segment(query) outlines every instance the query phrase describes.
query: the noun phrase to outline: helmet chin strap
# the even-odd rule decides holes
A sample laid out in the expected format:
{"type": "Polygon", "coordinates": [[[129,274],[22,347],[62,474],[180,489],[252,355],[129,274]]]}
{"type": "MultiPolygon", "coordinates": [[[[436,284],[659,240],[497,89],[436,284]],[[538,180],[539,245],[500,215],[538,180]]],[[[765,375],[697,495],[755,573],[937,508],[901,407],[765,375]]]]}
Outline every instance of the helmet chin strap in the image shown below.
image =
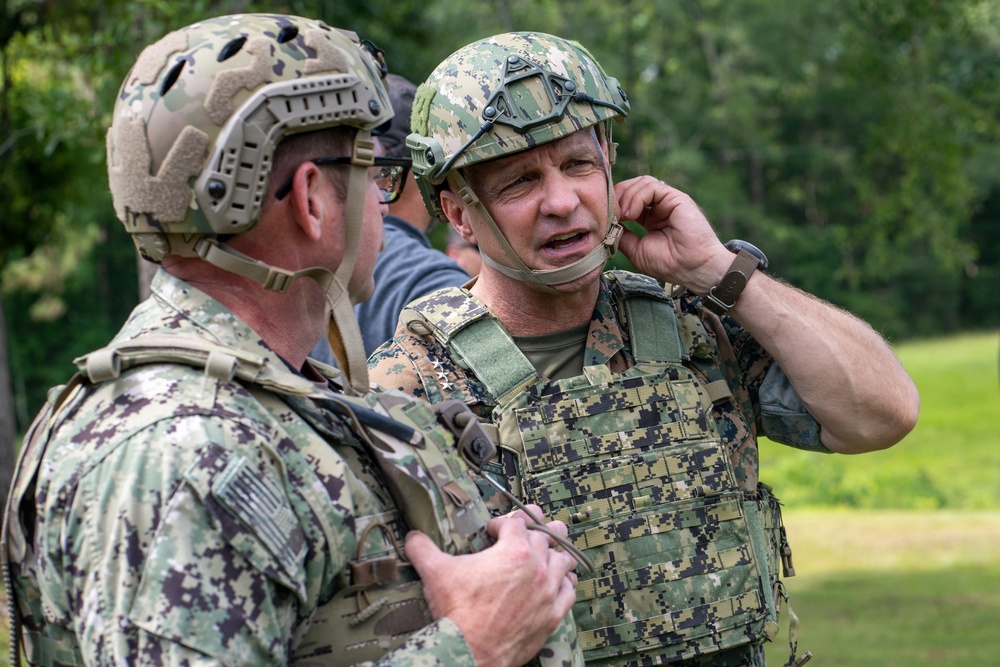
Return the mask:
{"type": "Polygon", "coordinates": [[[187,244],[178,238],[172,239],[171,251],[182,256],[196,256],[219,268],[262,284],[267,289],[284,293],[295,280],[305,277],[315,280],[323,290],[326,303],[327,338],[339,366],[348,381],[344,388],[345,393],[360,395],[369,392],[369,381],[362,337],[349,294],[349,285],[356,261],[363,224],[368,184],[368,169],[374,156],[374,144],[367,132],[359,132],[355,142],[354,153],[355,161],[350,165],[345,222],[345,255],[335,273],[324,267],[311,267],[293,272],[272,266],[243,254],[220,242],[214,237],[197,237],[187,244]]]}
{"type": "MultiPolygon", "coordinates": [[[[356,395],[362,395],[370,391],[368,374],[362,336],[350,297],[348,288],[357,257],[359,242],[363,226],[366,191],[368,186],[367,165],[351,163],[347,197],[345,255],[332,280],[324,288],[329,313],[327,338],[339,366],[348,381],[343,390],[356,395]]],[[[374,144],[369,140],[371,148],[370,158],[374,156],[374,144]]]]}
{"type": "Polygon", "coordinates": [[[519,281],[542,286],[550,293],[563,293],[554,287],[576,280],[605,265],[608,260],[616,254],[623,229],[614,213],[613,204],[614,199],[613,184],[610,174],[610,170],[606,168],[606,175],[608,195],[608,208],[607,213],[608,225],[604,241],[584,257],[564,267],[550,270],[535,270],[527,266],[516,253],[499,228],[492,216],[476,195],[459,169],[452,174],[459,189],[457,194],[468,204],[474,207],[500,245],[507,258],[514,267],[502,264],[488,255],[480,245],[483,262],[504,275],[519,281]]]}

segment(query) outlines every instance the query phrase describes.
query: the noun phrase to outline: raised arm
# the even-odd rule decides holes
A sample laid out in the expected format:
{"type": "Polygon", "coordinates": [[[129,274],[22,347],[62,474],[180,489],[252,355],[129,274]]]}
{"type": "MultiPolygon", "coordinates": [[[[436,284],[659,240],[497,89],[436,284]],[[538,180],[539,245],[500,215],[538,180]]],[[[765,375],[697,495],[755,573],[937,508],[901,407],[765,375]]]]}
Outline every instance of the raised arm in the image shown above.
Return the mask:
{"type": "MultiPolygon", "coordinates": [[[[822,443],[833,452],[858,453],[887,448],[901,440],[915,425],[919,408],[919,396],[915,386],[883,338],[866,323],[843,310],[760,272],[754,272],[730,313],[768,352],[782,369],[811,415],[820,423],[822,443]]],[[[623,219],[636,220],[648,231],[642,239],[627,231],[619,247],[638,270],[667,282],[683,285],[696,294],[704,295],[721,280],[735,257],[720,241],[702,211],[687,194],[646,175],[617,184],[615,190],[623,219]]]]}

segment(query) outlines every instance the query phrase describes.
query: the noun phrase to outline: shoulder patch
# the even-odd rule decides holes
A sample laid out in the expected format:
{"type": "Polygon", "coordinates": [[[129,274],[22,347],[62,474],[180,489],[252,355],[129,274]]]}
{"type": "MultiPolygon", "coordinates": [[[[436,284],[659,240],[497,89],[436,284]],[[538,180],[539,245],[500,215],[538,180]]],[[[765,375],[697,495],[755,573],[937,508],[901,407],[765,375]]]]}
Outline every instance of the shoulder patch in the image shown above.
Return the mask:
{"type": "Polygon", "coordinates": [[[305,595],[300,575],[307,549],[304,533],[275,472],[269,466],[256,466],[245,456],[211,445],[185,475],[217,522],[225,539],[245,558],[261,571],[281,582],[301,596],[305,595]]]}

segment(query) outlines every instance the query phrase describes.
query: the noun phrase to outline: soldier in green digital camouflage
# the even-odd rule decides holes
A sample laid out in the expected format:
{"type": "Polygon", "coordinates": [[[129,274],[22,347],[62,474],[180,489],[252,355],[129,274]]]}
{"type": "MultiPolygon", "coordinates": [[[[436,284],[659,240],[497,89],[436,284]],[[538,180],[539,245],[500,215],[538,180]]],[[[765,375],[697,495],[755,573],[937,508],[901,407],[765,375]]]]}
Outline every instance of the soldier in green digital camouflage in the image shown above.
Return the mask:
{"type": "Polygon", "coordinates": [[[5,517],[2,553],[16,658],[21,650],[30,665],[416,665],[582,665],[570,608],[574,600],[573,558],[550,544],[565,539],[566,527],[556,521],[530,532],[524,512],[492,521],[459,451],[488,451],[490,443],[461,402],[435,408],[395,392],[371,394],[352,303],[370,294],[385,208],[399,193],[401,164],[382,161],[373,134],[391,118],[381,52],[352,33],[294,16],[253,14],[210,19],[169,34],[143,51],[121,88],[106,143],[113,206],[144,257],[161,264],[149,299],[138,306],[112,343],[77,360],[78,374],[55,391],[25,438],[5,517]],[[327,334],[345,375],[306,360],[307,351],[327,334]]]}
{"type": "MultiPolygon", "coordinates": [[[[471,407],[500,446],[496,456],[483,455],[473,465],[493,511],[507,511],[509,494],[569,524],[571,540],[588,555],[597,571],[580,576],[574,613],[586,662],[596,665],[764,665],[763,642],[775,636],[783,588],[780,577],[794,574],[778,502],[758,477],[758,436],[814,452],[858,453],[893,446],[915,425],[919,401],[914,385],[881,337],[863,322],[767,275],[765,254],[746,242],[723,244],[691,198],[653,176],[612,182],[612,126],[630,111],[626,94],[581,45],[551,35],[511,32],[472,43],[450,55],[417,91],[408,139],[417,180],[429,209],[482,251],[482,272],[471,286],[441,290],[408,305],[393,338],[368,359],[373,381],[431,401],[460,400],[471,407]],[[606,261],[619,247],[640,273],[602,270],[606,261]],[[620,225],[619,219],[636,221],[647,232],[641,238],[620,225]]],[[[810,654],[796,657],[795,633],[791,631],[789,664],[804,664],[810,654]]]]}

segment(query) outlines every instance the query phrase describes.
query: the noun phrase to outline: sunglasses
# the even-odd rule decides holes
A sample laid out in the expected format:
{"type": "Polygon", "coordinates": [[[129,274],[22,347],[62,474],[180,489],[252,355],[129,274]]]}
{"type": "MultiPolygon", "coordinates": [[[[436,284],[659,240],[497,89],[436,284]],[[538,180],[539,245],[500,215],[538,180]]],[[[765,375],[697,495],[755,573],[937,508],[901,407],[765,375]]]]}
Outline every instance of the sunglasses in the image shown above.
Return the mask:
{"type": "MultiPolygon", "coordinates": [[[[395,202],[399,197],[405,184],[407,174],[412,162],[410,157],[390,157],[380,156],[373,158],[373,164],[372,168],[377,170],[374,178],[382,197],[382,203],[389,204],[395,202]]],[[[317,166],[336,165],[350,165],[352,157],[322,157],[308,160],[317,166]]],[[[275,191],[275,197],[279,200],[284,199],[292,189],[294,173],[275,191]]]]}

